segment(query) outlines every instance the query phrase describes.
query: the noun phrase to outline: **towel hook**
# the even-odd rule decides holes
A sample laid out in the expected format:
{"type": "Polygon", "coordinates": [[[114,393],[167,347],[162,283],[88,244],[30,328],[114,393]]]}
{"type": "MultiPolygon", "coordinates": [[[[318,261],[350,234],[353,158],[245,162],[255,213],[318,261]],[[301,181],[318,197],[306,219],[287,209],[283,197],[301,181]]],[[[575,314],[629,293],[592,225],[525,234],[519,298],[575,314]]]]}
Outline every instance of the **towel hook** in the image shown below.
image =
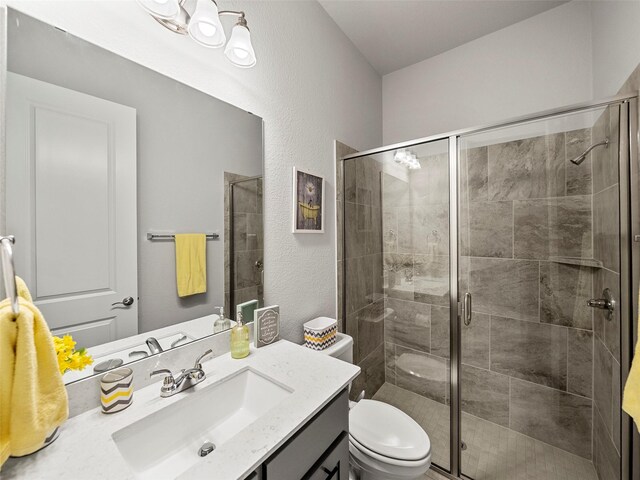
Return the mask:
{"type": "Polygon", "coordinates": [[[2,261],[3,280],[6,293],[11,300],[11,307],[14,315],[18,315],[19,311],[19,305],[13,257],[13,249],[12,247],[15,243],[15,238],[12,234],[8,236],[0,236],[0,245],[2,245],[1,253],[2,261]]]}

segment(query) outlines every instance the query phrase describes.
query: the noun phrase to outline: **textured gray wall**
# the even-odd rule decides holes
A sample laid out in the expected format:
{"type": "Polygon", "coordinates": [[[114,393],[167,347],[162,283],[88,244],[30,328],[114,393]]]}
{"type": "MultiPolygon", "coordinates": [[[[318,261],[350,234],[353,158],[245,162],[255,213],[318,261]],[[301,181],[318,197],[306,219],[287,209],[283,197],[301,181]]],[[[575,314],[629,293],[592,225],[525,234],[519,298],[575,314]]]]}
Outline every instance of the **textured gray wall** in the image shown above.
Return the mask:
{"type": "Polygon", "coordinates": [[[212,313],[215,305],[223,305],[223,241],[207,241],[208,292],[180,300],[176,294],[174,242],[150,242],[146,240],[146,231],[192,232],[217,232],[223,235],[223,194],[224,170],[251,177],[262,174],[262,120],[258,117],[101,48],[13,10],[8,11],[8,70],[14,72],[131,107],[137,108],[138,190],[138,251],[139,329],[143,332],[212,313]]]}

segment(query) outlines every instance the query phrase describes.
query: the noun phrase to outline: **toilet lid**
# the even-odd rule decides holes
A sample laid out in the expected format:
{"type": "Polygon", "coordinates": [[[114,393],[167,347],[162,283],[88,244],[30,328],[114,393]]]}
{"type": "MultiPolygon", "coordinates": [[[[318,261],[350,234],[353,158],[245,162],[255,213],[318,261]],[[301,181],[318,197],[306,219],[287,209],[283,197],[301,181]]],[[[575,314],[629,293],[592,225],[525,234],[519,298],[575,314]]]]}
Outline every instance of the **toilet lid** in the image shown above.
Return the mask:
{"type": "Polygon", "coordinates": [[[394,406],[379,401],[362,399],[351,410],[349,416],[349,433],[355,440],[371,451],[387,457],[404,460],[420,460],[426,457],[430,452],[431,447],[429,438],[425,431],[409,416],[394,406]]]}

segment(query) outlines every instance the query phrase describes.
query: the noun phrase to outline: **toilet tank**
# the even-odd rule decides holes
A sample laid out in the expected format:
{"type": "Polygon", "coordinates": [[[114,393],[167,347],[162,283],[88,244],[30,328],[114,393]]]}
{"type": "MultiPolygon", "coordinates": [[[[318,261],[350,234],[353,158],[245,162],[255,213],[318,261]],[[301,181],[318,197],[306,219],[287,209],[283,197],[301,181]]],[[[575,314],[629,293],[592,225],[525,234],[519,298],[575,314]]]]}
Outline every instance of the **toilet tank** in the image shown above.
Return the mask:
{"type": "Polygon", "coordinates": [[[329,347],[321,351],[320,352],[350,363],[353,363],[353,338],[348,335],[340,333],[337,333],[336,338],[336,342],[329,347]]]}

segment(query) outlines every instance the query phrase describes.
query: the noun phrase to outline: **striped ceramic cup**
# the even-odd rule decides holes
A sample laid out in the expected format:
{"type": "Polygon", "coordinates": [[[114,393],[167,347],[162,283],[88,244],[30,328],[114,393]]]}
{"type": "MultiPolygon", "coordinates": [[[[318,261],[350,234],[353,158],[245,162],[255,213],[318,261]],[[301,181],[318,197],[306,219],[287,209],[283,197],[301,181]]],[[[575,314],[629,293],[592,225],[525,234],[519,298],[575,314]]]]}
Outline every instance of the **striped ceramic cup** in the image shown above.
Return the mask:
{"type": "Polygon", "coordinates": [[[101,378],[101,403],[103,413],[114,413],[125,409],[132,403],[133,397],[133,387],[132,383],[133,377],[133,373],[132,369],[124,367],[109,372],[101,378]]]}

